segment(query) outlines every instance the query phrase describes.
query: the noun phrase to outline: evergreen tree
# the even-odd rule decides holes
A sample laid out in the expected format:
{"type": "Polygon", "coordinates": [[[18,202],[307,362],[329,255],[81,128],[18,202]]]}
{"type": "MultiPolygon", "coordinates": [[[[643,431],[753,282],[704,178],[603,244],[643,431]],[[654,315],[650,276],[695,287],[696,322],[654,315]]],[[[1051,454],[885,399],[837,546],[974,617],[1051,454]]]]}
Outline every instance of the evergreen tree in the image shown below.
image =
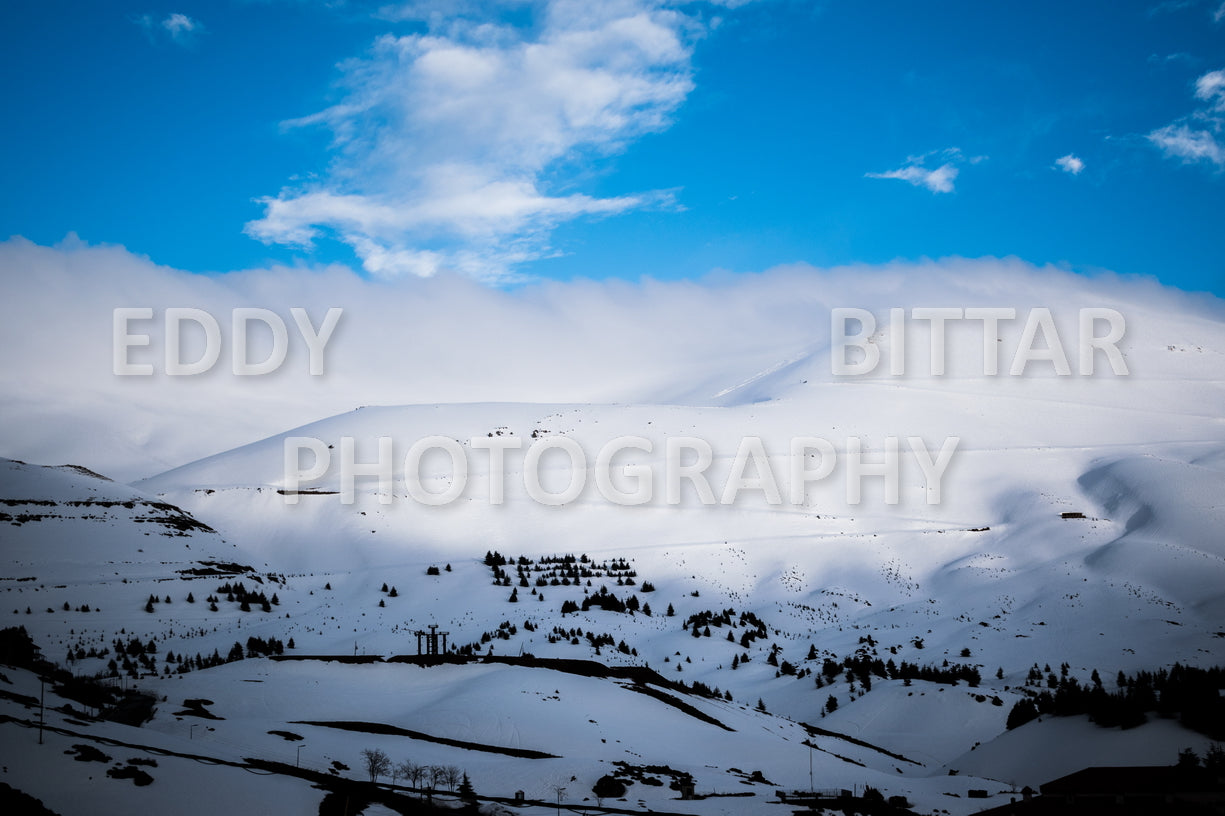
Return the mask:
{"type": "MultiPolygon", "coordinates": [[[[476,802],[476,794],[468,775],[464,772],[457,791],[461,799],[471,802],[476,802]]],[[[448,564],[448,570],[450,569],[448,564]]]]}

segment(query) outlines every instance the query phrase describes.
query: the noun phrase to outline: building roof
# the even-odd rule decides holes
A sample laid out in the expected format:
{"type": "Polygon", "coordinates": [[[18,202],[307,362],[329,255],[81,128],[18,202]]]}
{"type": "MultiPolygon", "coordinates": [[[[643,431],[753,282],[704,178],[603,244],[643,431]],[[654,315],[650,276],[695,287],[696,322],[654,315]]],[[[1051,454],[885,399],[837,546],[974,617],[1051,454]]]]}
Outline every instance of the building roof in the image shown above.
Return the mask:
{"type": "Polygon", "coordinates": [[[1087,768],[1041,785],[1039,790],[1047,796],[1086,795],[1159,795],[1168,793],[1219,790],[1220,786],[1207,775],[1172,766],[1101,766],[1087,768]]]}

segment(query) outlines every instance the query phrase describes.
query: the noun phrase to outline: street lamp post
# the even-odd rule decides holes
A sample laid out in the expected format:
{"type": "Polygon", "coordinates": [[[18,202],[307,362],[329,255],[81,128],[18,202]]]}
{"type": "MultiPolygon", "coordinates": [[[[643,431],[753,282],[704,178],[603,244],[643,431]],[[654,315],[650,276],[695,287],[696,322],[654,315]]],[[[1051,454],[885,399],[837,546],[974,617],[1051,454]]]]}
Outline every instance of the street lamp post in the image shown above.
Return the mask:
{"type": "Polygon", "coordinates": [[[194,739],[194,728],[198,726],[198,723],[194,723],[190,725],[189,732],[189,739],[194,739]]]}
{"type": "Polygon", "coordinates": [[[304,746],[300,744],[297,748],[297,754],[295,763],[295,767],[300,767],[300,754],[301,750],[304,746]]]}

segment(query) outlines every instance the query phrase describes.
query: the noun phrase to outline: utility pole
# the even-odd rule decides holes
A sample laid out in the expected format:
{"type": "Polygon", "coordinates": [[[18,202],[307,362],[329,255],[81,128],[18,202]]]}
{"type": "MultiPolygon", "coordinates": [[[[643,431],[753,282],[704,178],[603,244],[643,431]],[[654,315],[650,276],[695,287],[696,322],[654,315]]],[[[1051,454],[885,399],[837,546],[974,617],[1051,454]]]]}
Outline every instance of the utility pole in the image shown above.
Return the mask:
{"type": "Polygon", "coordinates": [[[297,754],[295,763],[295,767],[300,767],[300,752],[303,746],[302,744],[297,747],[297,754]]]}
{"type": "Polygon", "coordinates": [[[815,788],[813,780],[813,746],[811,742],[811,736],[810,738],[809,744],[810,752],[809,750],[810,760],[810,795],[815,796],[815,788]]]}
{"type": "Polygon", "coordinates": [[[45,676],[40,676],[40,712],[39,735],[39,745],[44,744],[43,732],[45,721],[45,676]]]}

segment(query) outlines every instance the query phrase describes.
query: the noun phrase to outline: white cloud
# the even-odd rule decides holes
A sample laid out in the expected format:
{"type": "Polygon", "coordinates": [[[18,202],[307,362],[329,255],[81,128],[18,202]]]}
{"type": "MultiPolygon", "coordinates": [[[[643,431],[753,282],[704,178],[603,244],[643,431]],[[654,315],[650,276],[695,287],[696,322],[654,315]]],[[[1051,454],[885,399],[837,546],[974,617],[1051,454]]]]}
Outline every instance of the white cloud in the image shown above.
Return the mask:
{"type": "Polygon", "coordinates": [[[934,193],[946,193],[954,191],[954,180],[960,171],[948,163],[937,168],[930,170],[917,166],[908,166],[895,170],[882,173],[869,173],[865,175],[870,178],[898,179],[906,181],[916,186],[922,186],[934,193]]]}
{"type": "Polygon", "coordinates": [[[965,159],[959,149],[955,147],[918,156],[909,157],[905,165],[899,169],[877,173],[864,173],[867,178],[903,180],[915,186],[921,186],[934,193],[950,193],[954,191],[954,183],[959,173],[958,165],[964,163],[977,164],[985,160],[986,156],[978,156],[965,159]],[[946,161],[932,169],[925,167],[926,163],[935,156],[946,161]]]}
{"type": "Polygon", "coordinates": [[[380,37],[366,56],[342,64],[344,99],[324,111],[286,123],[288,127],[322,125],[332,129],[337,157],[326,180],[262,199],[265,216],[246,225],[247,233],[265,242],[305,245],[326,234],[351,245],[367,270],[380,275],[432,274],[441,269],[455,269],[484,278],[505,277],[517,263],[552,255],[548,236],[557,225],[584,216],[606,216],[649,206],[672,206],[668,190],[600,198],[571,191],[567,181],[593,158],[615,154],[640,135],[664,129],[693,87],[690,57],[699,24],[679,11],[652,0],[625,0],[596,4],[573,0],[548,0],[531,31],[495,23],[440,16],[438,4],[415,3],[381,10],[382,15],[431,19],[430,33],[380,37]]]}
{"type": "Polygon", "coordinates": [[[1225,20],[1225,2],[1222,2],[1215,10],[1212,14],[1212,18],[1215,23],[1219,23],[1225,20]]]}
{"type": "MultiPolygon", "coordinates": [[[[1136,279],[1089,278],[1012,259],[951,259],[818,269],[801,264],[753,275],[715,276],[705,280],[544,282],[504,291],[449,273],[432,278],[365,279],[344,266],[254,269],[209,277],[170,269],[114,246],[87,246],[76,240],[48,248],[15,238],[0,243],[0,275],[7,295],[0,300],[0,346],[13,350],[0,370],[0,455],[49,464],[76,463],[124,480],[144,476],[363,405],[505,402],[715,405],[715,395],[787,360],[828,347],[830,308],[854,305],[875,310],[936,304],[972,306],[1133,303],[1148,310],[1173,299],[1207,302],[1136,279]],[[112,309],[152,306],[159,319],[132,324],[131,333],[151,335],[151,345],[132,348],[131,360],[162,366],[164,309],[172,306],[202,308],[220,320],[223,348],[218,365],[207,374],[191,377],[117,377],[112,374],[112,309]],[[236,377],[230,369],[232,308],[268,308],[286,319],[293,339],[284,368],[266,377],[236,377]],[[290,307],[305,307],[316,325],[331,306],[345,309],[328,349],[324,376],[306,375],[306,355],[289,314],[290,307]]],[[[1215,320],[1222,320],[1221,301],[1213,300],[1215,320]]],[[[818,364],[812,376],[826,376],[829,367],[818,364]]],[[[1146,345],[1165,347],[1159,337],[1146,345]]]]}
{"type": "Polygon", "coordinates": [[[1194,129],[1185,124],[1171,124],[1150,133],[1147,138],[1162,150],[1166,157],[1180,159],[1187,163],[1207,161],[1220,168],[1225,167],[1225,147],[1217,139],[1215,133],[1202,129],[1194,129]]]}
{"type": "Polygon", "coordinates": [[[1207,72],[1196,80],[1194,97],[1206,104],[1179,120],[1150,132],[1147,136],[1148,140],[1160,149],[1167,158],[1178,159],[1185,163],[1207,162],[1219,169],[1225,168],[1225,145],[1221,141],[1225,123],[1225,69],[1207,72]]]}
{"type": "Polygon", "coordinates": [[[175,12],[160,20],[149,14],[142,15],[133,19],[150,38],[155,40],[160,37],[165,37],[180,45],[190,45],[196,36],[205,29],[200,22],[184,14],[175,12]]]}
{"type": "Polygon", "coordinates": [[[1215,111],[1225,110],[1225,70],[1216,70],[1205,74],[1197,79],[1196,84],[1195,97],[1210,103],[1215,111]]]}
{"type": "Polygon", "coordinates": [[[1073,154],[1068,154],[1057,159],[1055,163],[1058,168],[1074,176],[1080,174],[1084,169],[1085,165],[1083,161],[1073,154]]]}

